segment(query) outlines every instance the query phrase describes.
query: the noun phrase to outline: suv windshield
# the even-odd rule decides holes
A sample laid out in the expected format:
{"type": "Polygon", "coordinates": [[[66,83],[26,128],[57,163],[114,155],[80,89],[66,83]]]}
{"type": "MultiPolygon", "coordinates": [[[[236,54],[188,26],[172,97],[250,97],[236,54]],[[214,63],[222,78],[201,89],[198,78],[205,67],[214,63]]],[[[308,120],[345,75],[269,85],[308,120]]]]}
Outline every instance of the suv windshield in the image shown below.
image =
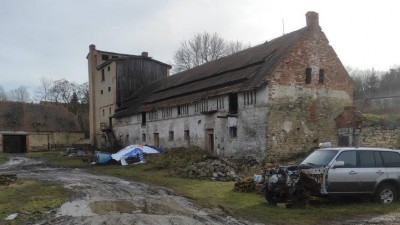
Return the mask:
{"type": "Polygon", "coordinates": [[[315,167],[326,166],[333,158],[338,152],[338,150],[316,150],[307,157],[301,164],[304,165],[309,165],[315,167]]]}

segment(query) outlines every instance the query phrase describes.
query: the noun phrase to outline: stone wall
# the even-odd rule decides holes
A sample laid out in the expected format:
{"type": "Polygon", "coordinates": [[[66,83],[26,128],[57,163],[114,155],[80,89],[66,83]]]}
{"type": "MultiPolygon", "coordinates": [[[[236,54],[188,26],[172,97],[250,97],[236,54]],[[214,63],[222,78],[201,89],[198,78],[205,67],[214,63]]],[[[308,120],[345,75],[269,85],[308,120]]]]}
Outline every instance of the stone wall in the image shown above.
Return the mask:
{"type": "Polygon", "coordinates": [[[50,149],[51,145],[70,145],[78,143],[84,139],[85,139],[85,134],[82,132],[48,132],[43,132],[41,133],[32,133],[27,136],[28,140],[27,147],[27,151],[32,151],[45,150],[50,149]]]}
{"type": "Polygon", "coordinates": [[[377,147],[392,148],[399,149],[400,147],[400,128],[392,129],[385,129],[381,127],[367,127],[362,129],[360,136],[360,146],[371,147],[377,147]]]}
{"type": "Polygon", "coordinates": [[[328,141],[336,145],[337,139],[335,124],[334,119],[343,111],[344,107],[352,104],[354,86],[351,79],[334,51],[324,33],[317,26],[317,29],[309,29],[306,34],[286,55],[280,64],[268,78],[270,87],[268,109],[269,107],[268,120],[268,147],[269,161],[284,159],[306,152],[313,148],[317,147],[319,143],[328,141]],[[306,69],[311,70],[311,78],[309,83],[306,83],[306,69]],[[321,72],[323,77],[321,81],[321,72]]]}

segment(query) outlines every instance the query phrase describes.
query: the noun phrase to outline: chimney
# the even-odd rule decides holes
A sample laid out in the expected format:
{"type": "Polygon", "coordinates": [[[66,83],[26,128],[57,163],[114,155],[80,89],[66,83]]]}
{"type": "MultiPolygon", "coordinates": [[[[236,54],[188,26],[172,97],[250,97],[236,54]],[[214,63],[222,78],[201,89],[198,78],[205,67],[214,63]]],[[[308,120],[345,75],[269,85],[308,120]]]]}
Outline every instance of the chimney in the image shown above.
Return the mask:
{"type": "Polygon", "coordinates": [[[320,28],[319,23],[318,13],[311,11],[310,11],[306,13],[306,19],[307,29],[310,30],[318,29],[321,30],[321,26],[320,28]]]}
{"type": "Polygon", "coordinates": [[[142,54],[142,57],[146,57],[147,59],[148,55],[148,52],[142,52],[141,56],[142,54]]]}
{"type": "Polygon", "coordinates": [[[91,51],[96,50],[96,46],[94,44],[90,44],[92,45],[89,45],[89,50],[91,51]]]}

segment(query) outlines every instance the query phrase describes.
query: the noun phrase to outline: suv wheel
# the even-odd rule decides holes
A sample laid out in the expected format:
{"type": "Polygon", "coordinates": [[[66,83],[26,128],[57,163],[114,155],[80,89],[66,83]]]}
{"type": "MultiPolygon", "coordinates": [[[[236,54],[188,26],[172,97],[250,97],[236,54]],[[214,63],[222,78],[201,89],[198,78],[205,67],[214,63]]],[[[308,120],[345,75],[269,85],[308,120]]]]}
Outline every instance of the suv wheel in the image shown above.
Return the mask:
{"type": "Polygon", "coordinates": [[[389,184],[381,184],[377,190],[375,196],[376,200],[380,203],[391,203],[397,200],[397,191],[395,187],[389,184]]]}

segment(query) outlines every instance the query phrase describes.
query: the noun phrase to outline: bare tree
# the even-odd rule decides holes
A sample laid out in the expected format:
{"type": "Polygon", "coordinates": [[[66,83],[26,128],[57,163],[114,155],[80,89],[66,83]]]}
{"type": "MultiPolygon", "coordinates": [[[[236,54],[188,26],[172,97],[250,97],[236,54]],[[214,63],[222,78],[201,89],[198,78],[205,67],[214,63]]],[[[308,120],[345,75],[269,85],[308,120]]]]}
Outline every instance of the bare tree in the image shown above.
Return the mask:
{"type": "Polygon", "coordinates": [[[40,85],[37,89],[35,93],[35,100],[40,101],[49,101],[51,98],[51,89],[53,85],[53,81],[51,78],[47,78],[43,76],[40,80],[40,85]]]}
{"type": "Polygon", "coordinates": [[[77,85],[76,83],[72,83],[64,79],[60,79],[62,80],[58,80],[54,81],[52,86],[50,90],[51,96],[52,101],[59,103],[62,103],[67,104],[70,102],[72,95],[77,89],[77,85]]]}
{"type": "Polygon", "coordinates": [[[25,86],[21,86],[18,88],[14,89],[9,92],[9,96],[11,101],[22,102],[29,102],[30,100],[30,95],[26,87],[25,86]]]}
{"type": "Polygon", "coordinates": [[[88,82],[82,84],[77,86],[77,92],[78,98],[81,104],[88,104],[89,102],[89,86],[88,82]]]}
{"type": "Polygon", "coordinates": [[[8,99],[8,98],[7,94],[5,90],[1,85],[0,87],[0,101],[7,101],[8,99]]]}
{"type": "Polygon", "coordinates": [[[200,65],[217,59],[227,55],[232,54],[239,51],[244,49],[250,47],[250,45],[245,45],[239,41],[233,42],[229,42],[225,40],[216,33],[212,34],[206,32],[194,34],[193,39],[181,41],[179,49],[175,53],[173,57],[174,62],[175,66],[174,68],[174,72],[180,72],[200,65]]]}

